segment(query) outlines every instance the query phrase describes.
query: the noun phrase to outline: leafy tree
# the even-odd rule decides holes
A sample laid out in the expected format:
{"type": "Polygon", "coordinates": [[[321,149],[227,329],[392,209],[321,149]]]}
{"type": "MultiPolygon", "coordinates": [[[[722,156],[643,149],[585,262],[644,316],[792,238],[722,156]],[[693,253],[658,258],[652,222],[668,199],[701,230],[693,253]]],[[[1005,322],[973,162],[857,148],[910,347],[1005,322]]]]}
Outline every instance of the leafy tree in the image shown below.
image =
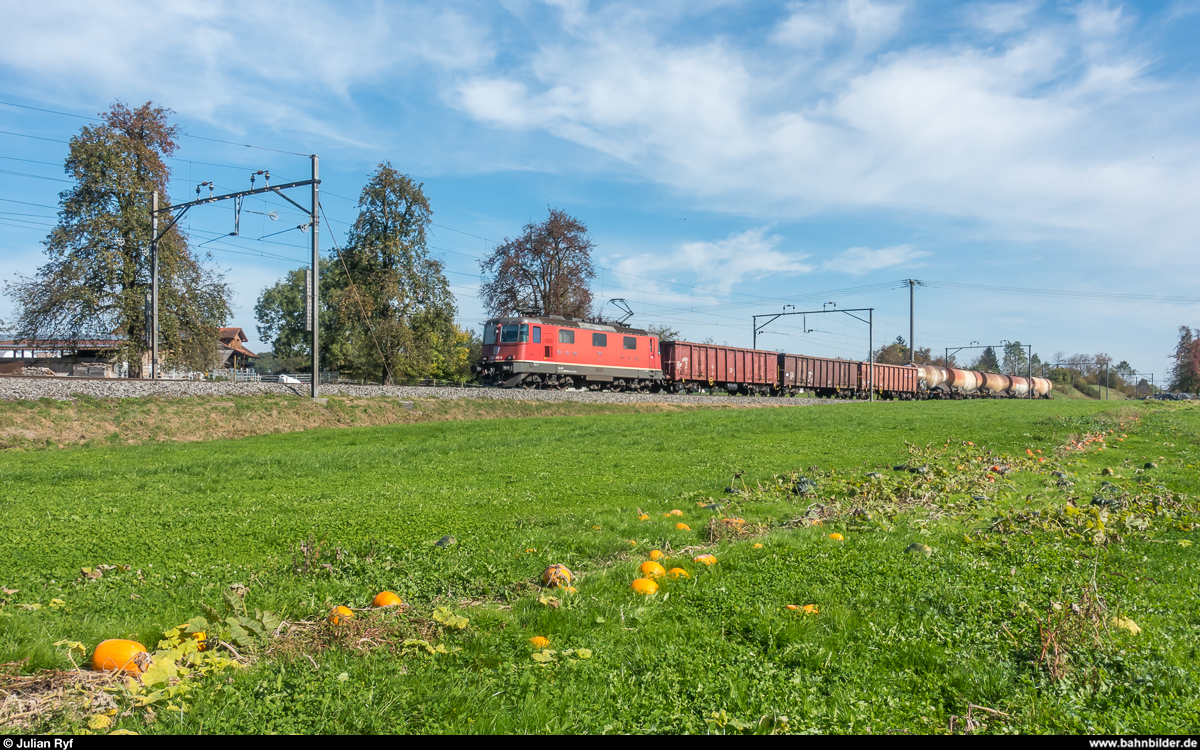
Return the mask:
{"type": "Polygon", "coordinates": [[[331,290],[330,303],[340,348],[331,343],[332,364],[353,375],[391,383],[400,378],[442,377],[459,372],[471,336],[454,325],[455,303],[441,262],[428,253],[426,232],[431,219],[431,209],[422,187],[384,162],[379,166],[359,195],[359,213],[340,258],[328,265],[320,283],[331,290]]]}
{"type": "MultiPolygon", "coordinates": [[[[146,296],[151,289],[150,228],[150,192],[158,191],[160,208],[168,205],[169,170],[162,159],[176,151],[177,126],[168,123],[170,111],[148,103],[133,110],[119,102],[103,115],[100,124],[86,126],[71,140],[64,170],[76,183],[60,195],[59,222],[44,241],[48,261],[33,278],[23,277],[5,287],[17,307],[16,335],[20,338],[76,340],[117,338],[119,357],[137,366],[149,346],[146,296]]],[[[160,349],[167,364],[204,370],[217,362],[217,330],[229,316],[231,291],[220,274],[197,261],[182,233],[174,226],[159,240],[160,349]]]]}
{"type": "Polygon", "coordinates": [[[1192,393],[1200,391],[1200,330],[1194,330],[1182,325],[1179,330],[1180,338],[1173,356],[1174,362],[1171,373],[1172,378],[1169,387],[1170,391],[1192,393]]]}
{"type": "Polygon", "coordinates": [[[272,286],[264,289],[257,302],[255,309],[259,338],[271,343],[273,356],[280,361],[297,359],[309,354],[311,338],[309,333],[305,331],[306,293],[305,268],[290,270],[285,277],[272,286]]]}
{"type": "Polygon", "coordinates": [[[993,347],[988,346],[977,359],[972,366],[972,370],[988,373],[999,373],[1000,369],[1000,364],[995,351],[993,347]]]}
{"type": "Polygon", "coordinates": [[[558,209],[550,209],[548,219],[538,224],[527,224],[521,236],[511,240],[507,238],[480,265],[483,272],[492,277],[481,285],[481,299],[491,315],[504,315],[518,309],[532,309],[541,314],[585,318],[592,303],[592,294],[588,285],[595,275],[591,254],[594,246],[588,237],[586,225],[558,209]]]}
{"type": "Polygon", "coordinates": [[[1001,373],[1013,376],[1025,376],[1027,372],[1028,359],[1025,347],[1018,341],[1005,343],[1001,373]]]}
{"type": "MultiPolygon", "coordinates": [[[[272,364],[279,370],[306,371],[311,369],[311,332],[306,330],[306,290],[305,267],[289,271],[286,276],[260,294],[255,309],[259,338],[272,344],[272,364]]],[[[321,360],[324,367],[335,360],[345,348],[343,333],[336,329],[336,318],[329,314],[331,297],[335,291],[329,284],[322,283],[320,287],[321,307],[319,316],[321,360]]],[[[322,268],[327,271],[337,261],[335,257],[322,260],[322,268]]],[[[255,368],[260,370],[267,364],[261,359],[255,368]]]]}

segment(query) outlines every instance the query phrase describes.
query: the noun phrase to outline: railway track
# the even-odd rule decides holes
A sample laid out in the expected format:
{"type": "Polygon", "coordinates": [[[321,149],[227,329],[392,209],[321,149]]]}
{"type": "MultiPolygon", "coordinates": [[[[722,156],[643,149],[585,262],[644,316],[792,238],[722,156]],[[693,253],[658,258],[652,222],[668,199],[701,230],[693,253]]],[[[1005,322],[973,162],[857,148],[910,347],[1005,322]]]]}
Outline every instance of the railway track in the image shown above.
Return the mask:
{"type": "MultiPolygon", "coordinates": [[[[0,400],[35,400],[43,398],[69,400],[79,396],[98,398],[139,398],[146,397],[173,398],[239,396],[308,396],[309,384],[133,379],[0,375],[0,400]]],[[[406,399],[503,399],[525,401],[577,401],[601,403],[678,403],[771,406],[793,406],[840,403],[836,400],[797,397],[777,398],[723,395],[614,392],[578,390],[534,390],[479,387],[402,385],[398,386],[327,384],[321,386],[321,394],[366,398],[387,397],[406,399]]]]}

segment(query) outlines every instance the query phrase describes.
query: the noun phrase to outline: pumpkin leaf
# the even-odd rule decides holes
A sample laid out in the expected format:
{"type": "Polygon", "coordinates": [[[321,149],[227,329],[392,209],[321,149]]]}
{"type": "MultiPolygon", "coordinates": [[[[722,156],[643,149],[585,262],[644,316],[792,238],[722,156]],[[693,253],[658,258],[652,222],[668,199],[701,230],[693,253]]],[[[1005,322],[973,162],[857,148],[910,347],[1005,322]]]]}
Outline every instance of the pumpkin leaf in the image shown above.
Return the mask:
{"type": "Polygon", "coordinates": [[[195,617],[188,620],[186,629],[183,631],[189,634],[206,631],[209,627],[208,620],[203,617],[195,617]]]}
{"type": "Polygon", "coordinates": [[[95,730],[105,729],[111,725],[111,719],[107,716],[103,714],[95,714],[89,718],[87,724],[90,729],[95,730]]]}
{"type": "Polygon", "coordinates": [[[201,608],[206,617],[213,622],[219,622],[223,620],[223,618],[219,612],[214,608],[204,603],[201,603],[201,608]]]}
{"type": "Polygon", "coordinates": [[[77,641],[61,640],[54,643],[53,645],[57,647],[66,646],[69,653],[74,654],[82,658],[87,656],[87,647],[82,643],[77,641]]]}
{"type": "Polygon", "coordinates": [[[434,620],[447,626],[461,630],[466,628],[469,622],[469,618],[454,614],[448,607],[439,607],[434,610],[432,616],[434,620]]]}
{"type": "Polygon", "coordinates": [[[170,656],[156,657],[150,666],[142,674],[142,681],[146,686],[167,685],[173,679],[178,678],[177,664],[170,656]]]}
{"type": "Polygon", "coordinates": [[[556,652],[553,650],[545,649],[540,651],[534,652],[531,656],[532,659],[540,663],[548,663],[554,661],[556,652]]]}

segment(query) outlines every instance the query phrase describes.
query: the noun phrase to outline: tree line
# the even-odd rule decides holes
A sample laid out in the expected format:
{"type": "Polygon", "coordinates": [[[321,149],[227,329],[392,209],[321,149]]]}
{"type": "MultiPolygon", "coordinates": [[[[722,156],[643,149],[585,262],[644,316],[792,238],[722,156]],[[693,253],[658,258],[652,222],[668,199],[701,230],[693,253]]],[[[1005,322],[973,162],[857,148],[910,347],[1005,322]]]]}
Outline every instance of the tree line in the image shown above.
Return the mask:
{"type": "MultiPolygon", "coordinates": [[[[1174,362],[1166,376],[1153,384],[1126,360],[1115,362],[1115,358],[1104,352],[1092,354],[1077,353],[1069,356],[1065,351],[1057,351],[1045,361],[1036,352],[1030,353],[1026,346],[1017,341],[1006,343],[998,352],[996,347],[988,346],[972,357],[948,356],[934,356],[930,348],[917,348],[912,359],[917,363],[1018,376],[1044,377],[1059,385],[1070,385],[1096,395],[1102,385],[1131,397],[1146,396],[1161,390],[1200,392],[1200,330],[1180,327],[1180,339],[1176,351],[1172,356],[1174,362]]],[[[905,364],[909,362],[909,347],[903,336],[897,336],[896,340],[874,351],[875,361],[884,364],[905,364]]]]}
{"type": "MultiPolygon", "coordinates": [[[[160,208],[169,208],[170,171],[165,162],[178,148],[179,127],[170,121],[170,110],[149,103],[133,109],[119,102],[71,139],[64,167],[74,184],[61,193],[57,223],[43,243],[47,260],[32,277],[20,277],[4,286],[18,313],[11,330],[17,338],[37,342],[102,340],[112,342],[116,360],[128,361],[137,376],[151,344],[149,295],[152,281],[150,195],[157,190],[160,208]]],[[[479,356],[480,338],[455,323],[456,305],[442,262],[431,254],[427,240],[433,212],[422,186],[384,161],[367,179],[357,202],[358,213],[344,244],[325,251],[320,274],[319,325],[322,366],[351,378],[390,383],[421,378],[464,380],[479,356]]],[[[493,315],[529,308],[545,314],[584,316],[591,306],[592,245],[583,222],[553,208],[546,222],[529,224],[517,238],[504,240],[480,265],[486,276],[480,296],[493,315]]],[[[200,256],[177,224],[159,239],[160,349],[166,369],[209,371],[219,362],[217,330],[229,322],[233,290],[209,255],[200,256]]],[[[295,268],[262,291],[255,307],[259,337],[273,348],[265,358],[277,369],[304,369],[311,357],[311,336],[306,330],[306,268],[295,268]]]]}
{"type": "MultiPolygon", "coordinates": [[[[47,262],[32,276],[5,283],[5,292],[14,300],[17,317],[12,328],[16,338],[37,341],[112,340],[118,359],[130,362],[136,375],[150,345],[148,296],[151,284],[149,195],[157,190],[161,207],[169,206],[170,171],[164,161],[177,150],[178,127],[169,121],[171,111],[149,103],[133,109],[119,102],[71,139],[63,168],[74,184],[60,194],[58,222],[43,242],[47,262]]],[[[426,240],[433,213],[422,186],[384,161],[368,178],[357,203],[358,214],[342,248],[335,243],[322,261],[319,304],[321,363],[352,378],[391,383],[420,378],[465,380],[481,349],[478,335],[455,324],[456,304],[442,262],[431,254],[426,240]]],[[[497,245],[481,263],[480,298],[491,317],[522,311],[577,318],[600,317],[589,284],[595,276],[592,244],[583,221],[550,207],[547,220],[527,224],[520,234],[497,245]]],[[[229,320],[232,292],[222,273],[190,246],[187,235],[175,224],[159,240],[160,346],[167,367],[208,371],[218,360],[217,330],[229,320]]],[[[1079,386],[1107,385],[1132,395],[1147,384],[1126,360],[1115,365],[1107,353],[1067,355],[1057,351],[1048,362],[1014,340],[998,351],[990,346],[971,358],[937,356],[927,347],[913,352],[914,362],[1016,375],[1032,374],[1079,386]]],[[[255,307],[259,336],[273,347],[268,358],[280,369],[305,369],[311,355],[305,315],[305,268],[292,269],[262,291],[255,307]]],[[[1167,386],[1173,391],[1200,392],[1200,331],[1182,325],[1167,386]]],[[[876,362],[901,365],[910,361],[908,344],[900,337],[874,352],[876,362]]],[[[662,338],[677,338],[679,333],[665,326],[651,329],[662,338]]]]}

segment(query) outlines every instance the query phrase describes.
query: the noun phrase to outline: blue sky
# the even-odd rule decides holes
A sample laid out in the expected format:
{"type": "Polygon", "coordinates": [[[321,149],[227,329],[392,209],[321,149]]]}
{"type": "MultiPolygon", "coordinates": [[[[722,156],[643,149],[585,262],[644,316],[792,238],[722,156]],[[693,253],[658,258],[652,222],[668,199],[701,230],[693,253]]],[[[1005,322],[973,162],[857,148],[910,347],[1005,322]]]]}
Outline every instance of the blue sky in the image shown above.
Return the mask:
{"type": "MultiPolygon", "coordinates": [[[[598,296],[628,298],[639,324],[667,323],[692,338],[749,346],[752,315],[796,309],[875,307],[875,346],[908,334],[908,277],[927,282],[917,293],[917,344],[934,348],[1021,339],[1042,355],[1106,352],[1162,379],[1181,324],[1200,327],[1196,240],[1200,233],[1200,3],[657,2],[343,3],[283,2],[182,4],[3,0],[0,11],[10,34],[0,49],[0,101],[66,115],[0,104],[0,269],[4,278],[35,272],[60,192],[66,140],[115,101],[169,107],[185,135],[173,162],[173,200],[193,198],[196,182],[214,180],[220,192],[248,188],[250,171],[269,168],[275,181],[306,178],[308,159],[232,143],[320,155],[326,213],[322,247],[343,241],[362,183],[384,159],[424,184],[435,214],[431,244],[446,263],[463,326],[480,323],[478,259],[493,246],[558,207],[584,221],[596,246],[598,296]],[[1006,293],[997,288],[1054,290],[1058,294],[1006,293]]],[[[217,238],[232,228],[231,205],[191,212],[192,247],[203,243],[236,291],[234,318],[258,348],[253,310],[259,292],[304,260],[307,238],[287,225],[303,221],[276,200],[247,202],[240,238],[217,238]]],[[[842,315],[781,319],[760,335],[760,346],[826,356],[866,356],[866,327],[842,315]]],[[[0,318],[12,318],[11,303],[3,299],[0,318]]]]}

